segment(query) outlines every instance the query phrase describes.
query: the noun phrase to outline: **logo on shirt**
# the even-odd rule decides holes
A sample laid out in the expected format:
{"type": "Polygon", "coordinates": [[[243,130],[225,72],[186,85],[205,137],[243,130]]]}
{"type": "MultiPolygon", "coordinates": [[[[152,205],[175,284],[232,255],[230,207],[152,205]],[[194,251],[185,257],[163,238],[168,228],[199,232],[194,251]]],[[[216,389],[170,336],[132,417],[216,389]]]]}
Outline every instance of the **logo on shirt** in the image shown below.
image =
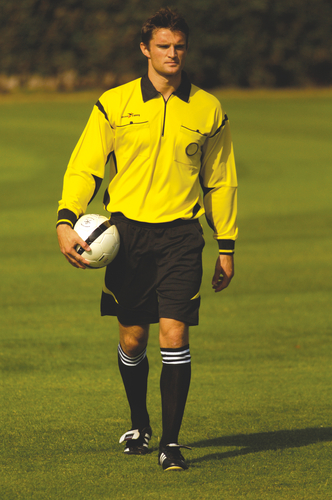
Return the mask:
{"type": "Polygon", "coordinates": [[[194,156],[197,152],[199,148],[199,144],[197,143],[190,143],[186,148],[186,154],[189,156],[194,156]]]}
{"type": "Polygon", "coordinates": [[[128,113],[128,114],[121,117],[122,118],[126,118],[130,119],[134,117],[139,117],[140,115],[141,114],[128,113]]]}

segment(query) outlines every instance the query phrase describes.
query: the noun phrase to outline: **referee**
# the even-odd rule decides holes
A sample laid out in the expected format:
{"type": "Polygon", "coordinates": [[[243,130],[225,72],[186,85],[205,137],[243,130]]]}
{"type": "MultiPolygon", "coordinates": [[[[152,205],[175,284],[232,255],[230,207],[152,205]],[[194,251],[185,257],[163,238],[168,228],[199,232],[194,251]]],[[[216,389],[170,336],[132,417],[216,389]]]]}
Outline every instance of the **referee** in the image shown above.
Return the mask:
{"type": "Polygon", "coordinates": [[[109,164],[110,180],[104,196],[104,207],[111,215],[111,222],[117,226],[121,239],[120,250],[116,258],[106,269],[101,301],[101,315],[117,316],[119,326],[118,362],[131,413],[131,429],[120,438],[126,454],[146,454],[152,434],[146,400],[149,365],[146,351],[150,324],[159,322],[159,338],[162,361],[160,385],[162,405],[162,435],[159,445],[159,463],[164,470],[184,470],[188,468],[177,442],[190,383],[191,361],[189,342],[189,327],[198,323],[204,240],[199,218],[204,212],[219,249],[212,285],[216,293],[228,286],[234,274],[233,257],[235,241],[237,237],[236,212],[237,180],[228,118],[215,97],[191,84],[183,69],[187,53],[189,30],[185,20],[176,12],[167,8],[160,10],[143,24],[140,48],[148,63],[148,73],[143,77],[103,93],[94,107],[85,129],[70,159],[64,178],[62,198],[59,204],[57,230],[60,249],[72,266],[84,269],[87,263],[74,249],[78,243],[87,251],[88,246],[72,228],[98,190],[105,173],[105,165],[109,164]]]}

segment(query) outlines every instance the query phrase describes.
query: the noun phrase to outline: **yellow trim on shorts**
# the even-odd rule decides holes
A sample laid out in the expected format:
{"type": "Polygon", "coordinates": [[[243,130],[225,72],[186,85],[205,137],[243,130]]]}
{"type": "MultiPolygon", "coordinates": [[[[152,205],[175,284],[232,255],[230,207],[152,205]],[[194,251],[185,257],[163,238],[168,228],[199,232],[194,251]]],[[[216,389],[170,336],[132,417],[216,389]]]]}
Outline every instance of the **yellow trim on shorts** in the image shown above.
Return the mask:
{"type": "Polygon", "coordinates": [[[200,290],[196,295],[191,298],[190,300],[194,300],[198,298],[199,298],[200,294],[200,290]]]}
{"type": "Polygon", "coordinates": [[[113,292],[108,289],[104,283],[103,288],[103,292],[112,296],[117,304],[119,304],[119,303],[116,297],[113,292]]]}

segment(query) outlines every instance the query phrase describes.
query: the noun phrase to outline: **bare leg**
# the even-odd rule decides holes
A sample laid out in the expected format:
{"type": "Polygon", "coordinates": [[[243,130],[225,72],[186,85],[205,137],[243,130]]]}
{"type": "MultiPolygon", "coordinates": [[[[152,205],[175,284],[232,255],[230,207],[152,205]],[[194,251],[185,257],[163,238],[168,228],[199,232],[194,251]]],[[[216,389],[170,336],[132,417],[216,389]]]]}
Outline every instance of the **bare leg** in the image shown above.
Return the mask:
{"type": "Polygon", "coordinates": [[[176,348],[186,346],[189,342],[189,329],[188,325],[182,322],[175,320],[167,318],[160,318],[160,324],[159,337],[160,347],[167,348],[176,348]]]}
{"type": "Polygon", "coordinates": [[[138,355],[146,348],[148,340],[149,332],[149,325],[126,326],[119,323],[120,340],[120,344],[123,350],[128,356],[133,357],[138,355]]]}

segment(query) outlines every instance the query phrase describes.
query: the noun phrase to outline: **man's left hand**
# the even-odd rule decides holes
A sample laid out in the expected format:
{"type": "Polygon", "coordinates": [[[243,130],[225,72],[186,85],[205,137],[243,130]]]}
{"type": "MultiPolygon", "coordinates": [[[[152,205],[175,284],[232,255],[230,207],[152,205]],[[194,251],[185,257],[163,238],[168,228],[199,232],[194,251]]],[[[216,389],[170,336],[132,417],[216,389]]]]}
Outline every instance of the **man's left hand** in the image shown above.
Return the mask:
{"type": "Polygon", "coordinates": [[[228,286],[234,275],[234,259],[233,255],[226,255],[222,254],[218,256],[215,268],[215,272],[212,281],[212,286],[216,293],[224,289],[228,286]]]}

